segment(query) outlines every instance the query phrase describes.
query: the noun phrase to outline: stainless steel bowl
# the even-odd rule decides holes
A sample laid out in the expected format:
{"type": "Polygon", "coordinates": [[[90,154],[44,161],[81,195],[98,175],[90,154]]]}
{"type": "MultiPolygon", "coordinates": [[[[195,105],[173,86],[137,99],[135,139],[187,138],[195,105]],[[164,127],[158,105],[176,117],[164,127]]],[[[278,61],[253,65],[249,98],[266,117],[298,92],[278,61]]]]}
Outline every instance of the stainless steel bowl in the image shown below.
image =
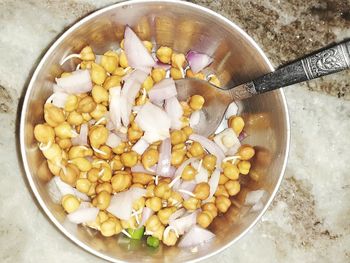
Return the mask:
{"type": "MultiPolygon", "coordinates": [[[[286,102],[282,91],[277,91],[250,99],[240,103],[241,114],[246,118],[246,130],[249,136],[245,141],[256,146],[256,156],[253,163],[252,177],[260,176],[258,181],[251,180],[248,175],[242,182],[242,191],[234,200],[235,205],[223,216],[216,219],[210,227],[218,237],[212,242],[200,247],[195,251],[163,246],[156,250],[148,249],[143,242],[129,241],[122,236],[106,238],[92,230],[72,225],[65,221],[65,214],[60,206],[52,201],[47,190],[47,183],[52,177],[33,137],[33,126],[43,121],[43,104],[52,91],[54,80],[62,71],[58,61],[67,54],[79,52],[82,47],[88,44],[98,53],[117,46],[123,35],[124,25],[131,25],[142,39],[150,39],[158,45],[170,46],[178,52],[186,52],[191,49],[209,54],[215,59],[208,72],[215,71],[224,84],[237,84],[273,70],[272,66],[260,48],[245,32],[232,22],[212,11],[191,3],[175,1],[153,1],[132,1],[119,3],[100,10],[86,17],[74,25],[59,38],[46,53],[34,73],[27,90],[21,115],[20,134],[21,150],[26,174],[31,187],[38,201],[52,222],[71,240],[86,250],[102,258],[115,262],[139,262],[143,261],[170,262],[199,261],[220,252],[242,237],[259,219],[268,207],[276,193],[282,179],[286,164],[289,145],[289,122],[286,102]],[[243,211],[242,204],[246,191],[262,188],[268,191],[269,198],[262,211],[252,213],[243,211]]],[[[73,70],[74,63],[65,66],[64,70],[73,70]]]]}

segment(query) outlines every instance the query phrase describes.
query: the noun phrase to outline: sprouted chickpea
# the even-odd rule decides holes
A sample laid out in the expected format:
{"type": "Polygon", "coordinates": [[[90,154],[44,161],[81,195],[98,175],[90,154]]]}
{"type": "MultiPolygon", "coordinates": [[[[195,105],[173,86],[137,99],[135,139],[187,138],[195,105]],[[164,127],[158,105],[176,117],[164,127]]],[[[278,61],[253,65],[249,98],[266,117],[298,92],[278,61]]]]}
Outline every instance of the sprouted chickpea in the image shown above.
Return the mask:
{"type": "MultiPolygon", "coordinates": [[[[60,202],[65,212],[69,214],[89,207],[96,211],[96,219],[84,224],[101,232],[103,237],[112,237],[122,232],[132,238],[139,239],[144,235],[148,235],[147,244],[156,248],[161,240],[166,246],[174,246],[181,239],[171,216],[181,208],[184,212],[180,217],[195,213],[197,226],[208,229],[217,216],[226,213],[243,187],[243,177],[257,181],[261,177],[253,168],[255,151],[251,145],[236,145],[237,138],[231,137],[242,135],[245,123],[241,116],[231,116],[227,122],[228,130],[233,130],[230,136],[221,138],[222,147],[226,158],[220,163],[222,156],[215,156],[208,142],[195,141],[190,138],[197,132],[190,124],[190,117],[193,112],[205,109],[206,101],[199,93],[186,98],[180,98],[177,120],[166,107],[168,101],[155,102],[150,94],[156,85],[165,78],[179,79],[184,78],[196,78],[207,81],[219,87],[221,86],[218,76],[214,74],[205,75],[206,70],[195,73],[187,66],[191,64],[182,53],[177,53],[169,46],[160,46],[156,51],[151,41],[141,41],[146,49],[142,48],[144,55],[156,57],[158,62],[165,63],[169,67],[147,67],[133,68],[135,62],[124,48],[124,39],[118,51],[110,50],[96,55],[90,46],[85,46],[78,54],[72,54],[61,60],[61,64],[73,58],[72,62],[79,62],[76,69],[88,71],[89,81],[81,92],[70,92],[65,97],[65,101],[58,106],[54,99],[43,105],[43,123],[35,124],[33,132],[39,148],[46,159],[49,170],[60,181],[69,194],[62,196],[60,202]],[[139,111],[148,103],[152,103],[165,112],[164,121],[168,116],[170,128],[159,132],[154,128],[152,134],[144,127],[158,127],[158,119],[148,120],[138,119],[139,111]],[[119,195],[127,194],[130,191],[144,191],[143,195],[134,200],[130,197],[123,200],[131,211],[130,218],[118,218],[112,211],[114,198],[119,195]],[[136,70],[142,71],[128,88],[125,84],[136,70]],[[213,189],[212,179],[213,174],[219,171],[218,186],[213,189]],[[110,104],[114,99],[115,94],[121,110],[113,108],[110,104]],[[140,224],[145,212],[153,214],[141,226],[140,224]],[[170,138],[170,143],[163,149],[164,138],[170,138]],[[125,116],[124,105],[128,111],[129,117],[125,116]],[[226,150],[239,148],[235,153],[226,150]],[[121,94],[117,96],[116,90],[120,90],[121,94]],[[164,171],[170,173],[163,176],[164,171]]],[[[67,81],[75,75],[74,71],[61,73],[57,77],[67,81]]],[[[207,138],[215,143],[214,135],[207,138]]],[[[72,84],[72,90],[80,86],[72,84]]],[[[120,210],[124,204],[120,203],[120,210]]]]}

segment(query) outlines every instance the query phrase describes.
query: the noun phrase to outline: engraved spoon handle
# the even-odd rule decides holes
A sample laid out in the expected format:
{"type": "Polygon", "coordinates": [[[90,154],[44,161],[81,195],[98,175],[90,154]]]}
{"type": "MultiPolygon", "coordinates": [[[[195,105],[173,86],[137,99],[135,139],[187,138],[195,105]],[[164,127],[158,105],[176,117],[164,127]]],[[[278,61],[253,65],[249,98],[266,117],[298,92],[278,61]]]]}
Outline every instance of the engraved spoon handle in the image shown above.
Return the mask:
{"type": "Polygon", "coordinates": [[[289,64],[279,68],[275,71],[257,78],[250,82],[235,87],[230,90],[231,96],[235,99],[242,99],[273,90],[316,78],[344,70],[350,68],[350,41],[344,42],[305,57],[289,64]]]}

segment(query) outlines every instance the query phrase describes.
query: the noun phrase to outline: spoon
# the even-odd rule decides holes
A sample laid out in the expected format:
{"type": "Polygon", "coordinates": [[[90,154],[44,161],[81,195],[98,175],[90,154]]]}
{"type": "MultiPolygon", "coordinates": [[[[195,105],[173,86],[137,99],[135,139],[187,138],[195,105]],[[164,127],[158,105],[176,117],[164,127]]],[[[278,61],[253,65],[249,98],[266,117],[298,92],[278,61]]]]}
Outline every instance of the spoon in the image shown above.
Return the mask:
{"type": "Polygon", "coordinates": [[[309,55],[284,66],[280,67],[275,71],[257,78],[249,82],[227,89],[220,88],[206,81],[193,78],[180,79],[175,81],[178,93],[178,97],[183,100],[195,94],[198,94],[204,97],[205,101],[204,107],[202,108],[205,118],[200,117],[200,122],[194,128],[197,133],[206,136],[213,134],[221,122],[228,106],[232,101],[245,99],[257,95],[294,84],[299,83],[337,72],[350,68],[350,41],[347,41],[309,55]]]}

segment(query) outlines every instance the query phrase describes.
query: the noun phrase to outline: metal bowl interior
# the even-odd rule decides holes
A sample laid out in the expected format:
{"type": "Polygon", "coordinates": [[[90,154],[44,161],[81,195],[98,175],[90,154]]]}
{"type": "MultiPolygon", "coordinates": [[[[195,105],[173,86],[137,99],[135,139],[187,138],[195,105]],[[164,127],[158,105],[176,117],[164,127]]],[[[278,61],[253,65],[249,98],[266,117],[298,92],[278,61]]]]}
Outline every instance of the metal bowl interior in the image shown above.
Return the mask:
{"type": "Polygon", "coordinates": [[[252,172],[259,176],[259,181],[254,181],[248,176],[242,180],[242,189],[239,195],[231,199],[235,203],[224,216],[218,217],[209,227],[217,236],[213,242],[201,246],[195,251],[173,247],[162,246],[155,250],[148,248],[144,242],[130,241],[122,236],[106,238],[93,230],[71,224],[65,220],[65,214],[61,207],[52,201],[47,190],[47,183],[52,177],[33,137],[33,127],[43,121],[43,104],[52,91],[54,80],[63,70],[73,70],[76,65],[73,60],[62,68],[59,64],[60,59],[71,53],[77,53],[87,44],[91,45],[96,53],[99,54],[111,48],[118,48],[123,35],[125,24],[130,25],[143,40],[150,40],[158,45],[171,46],[176,51],[185,53],[190,49],[209,54],[214,58],[214,62],[206,71],[216,73],[225,85],[238,84],[273,70],[267,58],[251,38],[232,22],[209,10],[190,3],[174,1],[130,1],[116,4],[98,11],[88,16],[73,26],[58,39],[44,56],[33,75],[25,96],[21,118],[20,133],[21,149],[25,170],[32,189],[42,207],[52,221],[63,233],[80,246],[92,253],[105,259],[116,262],[124,261],[131,262],[151,261],[156,262],[174,262],[195,261],[213,255],[232,244],[247,232],[259,219],[270,203],[278,188],[284,173],[289,147],[289,121],[286,103],[282,91],[276,91],[240,102],[240,112],[246,120],[246,131],[249,135],[244,142],[255,145],[256,155],[253,161],[252,172]],[[263,188],[270,194],[262,211],[249,213],[242,204],[246,193],[250,190],[263,188]]]}

